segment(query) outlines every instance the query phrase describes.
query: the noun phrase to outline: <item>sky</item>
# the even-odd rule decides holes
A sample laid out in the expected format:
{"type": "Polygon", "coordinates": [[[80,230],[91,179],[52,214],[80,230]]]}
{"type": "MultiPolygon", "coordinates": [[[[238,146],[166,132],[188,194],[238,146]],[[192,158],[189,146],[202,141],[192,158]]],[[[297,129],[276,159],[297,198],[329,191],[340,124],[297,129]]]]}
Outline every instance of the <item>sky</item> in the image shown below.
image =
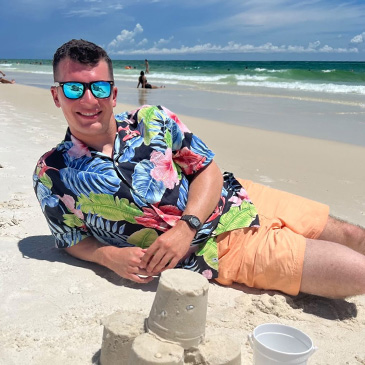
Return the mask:
{"type": "Polygon", "coordinates": [[[0,0],[1,13],[0,32],[0,59],[51,59],[56,49],[61,45],[71,39],[84,39],[94,42],[107,50],[112,59],[200,60],[300,60],[365,61],[365,0],[344,1],[328,0],[172,0],[0,0]]]}

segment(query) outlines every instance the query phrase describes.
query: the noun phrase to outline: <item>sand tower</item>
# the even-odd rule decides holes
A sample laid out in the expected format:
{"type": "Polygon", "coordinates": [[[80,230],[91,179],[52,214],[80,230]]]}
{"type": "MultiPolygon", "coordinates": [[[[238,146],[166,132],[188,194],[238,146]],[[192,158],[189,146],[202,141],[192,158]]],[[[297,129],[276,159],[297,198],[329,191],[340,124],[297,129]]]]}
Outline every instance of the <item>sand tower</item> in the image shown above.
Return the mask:
{"type": "Polygon", "coordinates": [[[203,276],[188,270],[178,269],[173,269],[162,272],[154,301],[147,319],[140,314],[121,312],[111,315],[103,322],[104,326],[103,338],[100,361],[100,365],[162,365],[181,365],[185,364],[194,365],[202,364],[209,365],[241,365],[240,345],[234,339],[223,336],[216,336],[206,337],[205,332],[209,283],[203,276]]]}

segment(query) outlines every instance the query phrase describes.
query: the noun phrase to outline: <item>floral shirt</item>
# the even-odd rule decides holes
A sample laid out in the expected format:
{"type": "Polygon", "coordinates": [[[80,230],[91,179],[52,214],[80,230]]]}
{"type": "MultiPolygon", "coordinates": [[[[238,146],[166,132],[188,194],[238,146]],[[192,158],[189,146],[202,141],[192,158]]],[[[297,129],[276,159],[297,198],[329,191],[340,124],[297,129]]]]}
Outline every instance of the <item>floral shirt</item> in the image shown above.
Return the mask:
{"type": "MultiPolygon", "coordinates": [[[[55,238],[57,247],[66,248],[78,243],[86,237],[93,236],[103,243],[120,247],[138,246],[144,248],[149,247],[159,235],[174,226],[184,212],[188,197],[189,186],[195,174],[211,162],[215,154],[181,122],[175,114],[161,106],[144,106],[130,113],[126,112],[115,116],[117,129],[112,158],[85,145],[74,137],[68,129],[64,140],[57,147],[43,155],[37,164],[33,178],[35,192],[52,233],[55,238]]],[[[180,262],[177,267],[190,269],[203,274],[207,279],[217,277],[218,263],[218,253],[215,237],[221,233],[243,227],[258,226],[258,218],[256,210],[243,188],[231,173],[224,173],[224,182],[220,200],[214,211],[197,233],[186,256],[180,262]]]]}

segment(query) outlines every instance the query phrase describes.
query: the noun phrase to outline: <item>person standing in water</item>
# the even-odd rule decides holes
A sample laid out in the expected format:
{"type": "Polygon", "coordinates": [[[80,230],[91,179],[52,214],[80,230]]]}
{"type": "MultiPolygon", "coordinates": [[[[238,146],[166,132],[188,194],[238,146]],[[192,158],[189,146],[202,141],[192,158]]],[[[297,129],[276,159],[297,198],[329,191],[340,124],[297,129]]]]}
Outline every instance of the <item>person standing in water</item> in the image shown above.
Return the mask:
{"type": "Polygon", "coordinates": [[[145,65],[146,69],[145,73],[148,74],[149,72],[149,64],[147,59],[145,59],[145,65]]]}

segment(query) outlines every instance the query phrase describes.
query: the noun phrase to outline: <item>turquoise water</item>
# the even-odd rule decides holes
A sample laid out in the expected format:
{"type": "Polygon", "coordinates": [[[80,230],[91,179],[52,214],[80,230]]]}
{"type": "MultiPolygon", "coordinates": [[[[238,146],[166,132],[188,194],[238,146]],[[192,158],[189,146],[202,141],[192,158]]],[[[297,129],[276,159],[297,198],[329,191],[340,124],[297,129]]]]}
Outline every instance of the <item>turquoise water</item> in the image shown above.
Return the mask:
{"type": "MultiPolygon", "coordinates": [[[[157,61],[151,60],[148,81],[153,84],[160,85],[181,85],[208,89],[217,87],[226,88],[233,87],[237,90],[243,90],[248,87],[254,86],[280,89],[310,91],[325,93],[335,93],[365,95],[365,62],[289,62],[277,61],[273,62],[215,61],[157,61]]],[[[12,76],[20,83],[33,84],[40,80],[47,80],[50,84],[52,80],[52,68],[50,60],[0,60],[0,69],[12,76]]],[[[141,70],[145,70],[143,60],[128,61],[116,60],[113,62],[116,81],[136,82],[141,70]],[[126,69],[125,66],[131,66],[131,69],[126,69]]]]}
{"type": "MultiPolygon", "coordinates": [[[[119,102],[133,106],[148,104],[162,104],[177,113],[221,122],[262,129],[365,146],[364,100],[365,90],[365,62],[242,62],[208,61],[150,61],[150,73],[146,77],[152,85],[166,85],[164,89],[136,89],[139,72],[145,68],[143,60],[129,61],[113,61],[119,102]],[[125,69],[129,65],[133,69],[125,69]]],[[[6,73],[8,78],[14,78],[17,83],[49,89],[53,82],[51,60],[0,60],[0,69],[6,73]]]]}

